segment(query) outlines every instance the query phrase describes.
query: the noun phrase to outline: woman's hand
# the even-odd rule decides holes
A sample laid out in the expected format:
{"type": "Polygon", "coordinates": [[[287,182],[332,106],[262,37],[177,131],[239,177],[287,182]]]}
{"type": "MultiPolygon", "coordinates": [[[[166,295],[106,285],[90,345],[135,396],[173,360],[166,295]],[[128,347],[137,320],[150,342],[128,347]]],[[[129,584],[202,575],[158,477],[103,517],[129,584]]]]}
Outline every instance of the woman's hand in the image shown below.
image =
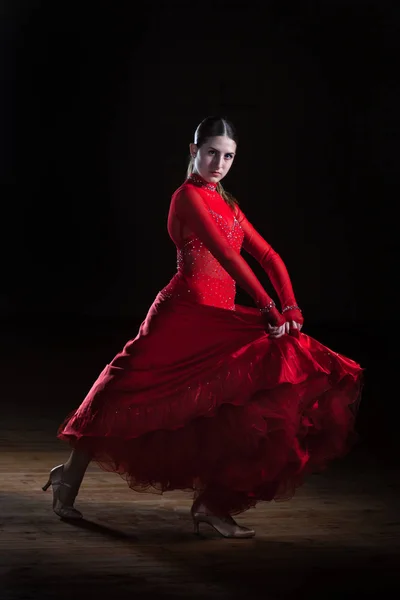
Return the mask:
{"type": "Polygon", "coordinates": [[[303,325],[294,321],[286,321],[283,325],[279,326],[273,326],[268,323],[268,332],[271,337],[277,338],[281,337],[285,334],[289,334],[291,329],[296,329],[299,333],[303,325]]]}
{"type": "Polygon", "coordinates": [[[303,325],[303,323],[300,323],[292,320],[291,322],[286,322],[286,325],[289,326],[289,330],[292,329],[296,329],[300,331],[303,325]]]}
{"type": "Polygon", "coordinates": [[[283,325],[279,326],[273,326],[268,323],[267,326],[268,334],[269,332],[270,337],[277,338],[282,337],[286,332],[287,334],[287,325],[286,321],[283,325]]]}
{"type": "Polygon", "coordinates": [[[283,314],[288,324],[289,323],[290,324],[290,328],[294,328],[301,329],[302,326],[304,322],[304,319],[302,314],[300,310],[294,307],[288,310],[286,309],[285,308],[283,314]],[[293,323],[296,323],[297,327],[294,326],[293,323]]]}

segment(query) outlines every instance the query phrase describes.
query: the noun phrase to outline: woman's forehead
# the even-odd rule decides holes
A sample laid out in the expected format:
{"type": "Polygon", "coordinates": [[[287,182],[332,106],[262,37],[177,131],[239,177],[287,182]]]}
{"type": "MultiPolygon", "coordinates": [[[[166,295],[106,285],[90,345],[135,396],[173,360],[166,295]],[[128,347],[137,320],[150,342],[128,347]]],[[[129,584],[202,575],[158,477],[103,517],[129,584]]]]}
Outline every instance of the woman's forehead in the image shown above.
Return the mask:
{"type": "Polygon", "coordinates": [[[207,139],[204,145],[207,147],[212,147],[223,152],[235,152],[236,148],[236,144],[234,140],[233,140],[227,136],[214,136],[207,139]]]}

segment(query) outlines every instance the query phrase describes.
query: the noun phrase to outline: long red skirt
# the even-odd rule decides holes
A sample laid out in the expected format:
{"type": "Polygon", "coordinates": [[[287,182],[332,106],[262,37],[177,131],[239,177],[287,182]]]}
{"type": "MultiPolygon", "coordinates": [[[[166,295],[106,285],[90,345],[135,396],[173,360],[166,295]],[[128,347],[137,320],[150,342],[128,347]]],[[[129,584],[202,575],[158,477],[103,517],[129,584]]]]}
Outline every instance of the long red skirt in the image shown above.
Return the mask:
{"type": "Polygon", "coordinates": [[[160,293],[153,304],[135,339],[128,341],[123,350],[105,367],[79,408],[69,415],[59,429],[58,437],[87,452],[103,469],[115,471],[126,478],[130,487],[138,491],[193,490],[212,494],[222,510],[237,514],[263,500],[290,498],[307,474],[320,471],[334,458],[345,456],[357,438],[354,427],[362,381],[362,369],[357,363],[329,349],[304,333],[273,339],[266,334],[259,310],[240,306],[233,311],[166,298],[160,293]]]}

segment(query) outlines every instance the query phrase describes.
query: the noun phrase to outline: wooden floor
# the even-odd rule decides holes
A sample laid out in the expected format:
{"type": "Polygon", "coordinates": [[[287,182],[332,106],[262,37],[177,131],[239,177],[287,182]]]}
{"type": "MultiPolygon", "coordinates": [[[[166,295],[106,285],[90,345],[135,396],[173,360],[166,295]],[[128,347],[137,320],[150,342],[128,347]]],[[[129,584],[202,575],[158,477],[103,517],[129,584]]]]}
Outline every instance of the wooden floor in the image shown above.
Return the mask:
{"type": "Polygon", "coordinates": [[[0,467],[1,488],[0,537],[0,600],[27,600],[34,598],[61,600],[68,598],[148,598],[262,598],[269,599],[298,598],[302,593],[307,599],[379,598],[388,593],[400,592],[400,563],[399,472],[392,468],[386,471],[361,447],[345,460],[334,464],[326,474],[312,476],[291,502],[262,504],[237,518],[241,522],[255,527],[258,535],[252,540],[225,540],[205,525],[200,539],[193,534],[189,513],[192,498],[184,493],[171,493],[163,496],[133,493],[119,476],[101,471],[96,465],[90,466],[76,503],[86,517],[79,525],[61,521],[51,510],[51,491],[41,492],[50,467],[66,460],[67,448],[55,438],[55,421],[36,416],[23,421],[16,411],[2,421],[0,467]]]}

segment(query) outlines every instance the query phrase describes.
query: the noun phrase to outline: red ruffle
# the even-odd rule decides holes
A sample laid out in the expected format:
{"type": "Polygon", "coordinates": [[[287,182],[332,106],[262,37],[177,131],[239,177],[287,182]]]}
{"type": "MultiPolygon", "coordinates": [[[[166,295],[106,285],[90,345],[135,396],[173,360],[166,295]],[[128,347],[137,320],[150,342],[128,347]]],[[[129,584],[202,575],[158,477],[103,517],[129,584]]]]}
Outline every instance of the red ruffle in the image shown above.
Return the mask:
{"type": "Polygon", "coordinates": [[[357,363],[328,349],[317,341],[304,334],[273,339],[264,334],[216,362],[198,377],[180,381],[173,393],[169,382],[164,395],[158,371],[157,394],[145,389],[141,378],[141,392],[131,393],[135,378],[126,379],[126,370],[115,361],[106,367],[91,391],[89,400],[67,418],[59,430],[59,437],[69,441],[72,446],[88,451],[103,469],[114,471],[125,477],[133,490],[161,492],[178,489],[196,490],[213,489],[220,495],[219,504],[234,515],[263,500],[291,498],[306,474],[324,470],[329,460],[346,455],[357,438],[354,425],[361,389],[362,371],[357,363]]]}

